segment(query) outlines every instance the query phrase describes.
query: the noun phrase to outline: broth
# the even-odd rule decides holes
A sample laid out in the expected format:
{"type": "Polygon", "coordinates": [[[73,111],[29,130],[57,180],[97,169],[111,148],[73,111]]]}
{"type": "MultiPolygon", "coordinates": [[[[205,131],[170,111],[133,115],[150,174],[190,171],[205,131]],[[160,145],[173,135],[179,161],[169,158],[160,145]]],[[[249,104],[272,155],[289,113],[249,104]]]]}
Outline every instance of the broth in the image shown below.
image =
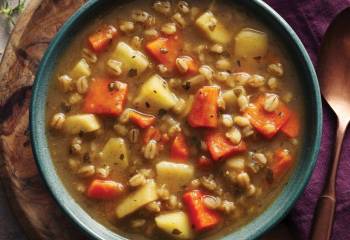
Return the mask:
{"type": "Polygon", "coordinates": [[[162,2],[154,8],[154,2],[137,0],[127,4],[118,5],[95,18],[78,32],[60,58],[49,88],[47,104],[47,135],[51,155],[59,175],[65,186],[78,204],[96,220],[115,232],[132,239],[216,239],[238,229],[251,221],[270,205],[286,183],[297,158],[303,130],[303,111],[297,72],[281,40],[250,12],[240,6],[220,1],[207,1],[171,2],[170,14],[162,2]],[[137,207],[124,203],[143,187],[149,196],[139,195],[145,203],[137,207]],[[96,40],[96,31],[104,27],[101,36],[110,40],[102,44],[96,40]],[[154,50],[162,39],[169,44],[154,50]],[[202,17],[205,25],[211,20],[206,31],[198,19],[202,17]],[[207,19],[202,16],[210,11],[214,14],[207,19]],[[128,51],[136,54],[129,59],[125,56],[128,51]],[[168,84],[164,92],[159,85],[168,84]],[[122,92],[127,83],[127,95],[122,92]],[[171,221],[179,221],[174,228],[171,221]],[[153,192],[155,183],[156,196],[151,196],[153,192]],[[157,98],[149,97],[153,94],[159,94],[157,98]],[[106,34],[106,26],[112,25],[106,34]],[[195,220],[203,213],[204,218],[195,220]],[[111,180],[111,185],[102,185],[111,180]],[[201,200],[195,204],[196,196],[201,200]],[[203,210],[195,209],[192,204],[203,210]]]}

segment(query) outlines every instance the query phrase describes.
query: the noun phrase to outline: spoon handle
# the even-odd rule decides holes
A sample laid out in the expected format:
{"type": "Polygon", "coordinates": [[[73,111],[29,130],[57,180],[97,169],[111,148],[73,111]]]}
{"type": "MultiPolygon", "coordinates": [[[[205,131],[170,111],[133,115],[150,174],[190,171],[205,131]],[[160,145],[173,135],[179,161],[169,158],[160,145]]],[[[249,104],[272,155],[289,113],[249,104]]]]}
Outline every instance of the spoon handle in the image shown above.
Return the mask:
{"type": "Polygon", "coordinates": [[[331,236],[333,222],[334,218],[334,214],[335,210],[336,200],[334,196],[328,195],[323,194],[319,199],[317,205],[316,211],[314,217],[314,224],[313,224],[311,240],[329,240],[331,236]]]}
{"type": "Polygon", "coordinates": [[[315,213],[311,236],[311,240],[329,240],[331,236],[335,210],[336,204],[336,194],[335,190],[337,169],[338,167],[342,145],[348,122],[346,121],[342,121],[339,119],[336,139],[334,153],[334,157],[326,183],[324,190],[318,201],[315,213]]]}

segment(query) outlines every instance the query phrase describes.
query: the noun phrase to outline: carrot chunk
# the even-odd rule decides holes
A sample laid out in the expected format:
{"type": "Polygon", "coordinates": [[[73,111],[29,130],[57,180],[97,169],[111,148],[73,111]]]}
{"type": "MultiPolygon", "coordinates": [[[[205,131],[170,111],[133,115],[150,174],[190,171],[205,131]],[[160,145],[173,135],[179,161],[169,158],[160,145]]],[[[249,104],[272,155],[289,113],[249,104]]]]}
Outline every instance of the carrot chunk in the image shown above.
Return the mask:
{"type": "Polygon", "coordinates": [[[127,95],[128,89],[127,84],[117,81],[111,81],[110,79],[102,78],[97,78],[92,80],[88,91],[84,100],[83,110],[88,113],[98,114],[105,115],[113,116],[117,116],[121,114],[124,108],[125,104],[127,100],[127,95]]]}
{"type": "Polygon", "coordinates": [[[160,142],[163,144],[167,144],[170,140],[170,138],[168,134],[169,133],[163,133],[161,136],[160,142]]]}
{"type": "Polygon", "coordinates": [[[205,139],[209,152],[210,153],[213,160],[216,161],[220,160],[224,158],[229,157],[235,154],[239,153],[244,152],[247,150],[247,146],[245,142],[241,141],[238,145],[234,145],[230,140],[226,138],[224,134],[220,132],[211,131],[207,135],[205,139]]]}
{"type": "Polygon", "coordinates": [[[300,132],[300,122],[298,117],[296,113],[292,111],[289,119],[286,123],[286,124],[282,126],[281,131],[289,137],[292,138],[294,138],[298,136],[300,132]]]}
{"type": "Polygon", "coordinates": [[[101,200],[110,200],[115,198],[121,195],[124,191],[124,186],[120,183],[114,181],[108,180],[101,180],[97,179],[92,182],[89,187],[87,191],[87,195],[89,198],[101,200]]]}
{"type": "Polygon", "coordinates": [[[187,161],[189,157],[189,150],[185,137],[182,133],[178,133],[175,137],[171,146],[170,153],[170,158],[175,161],[187,161]]]}
{"type": "Polygon", "coordinates": [[[274,178],[279,178],[286,174],[293,164],[293,159],[291,155],[288,150],[284,149],[279,149],[275,152],[274,157],[274,161],[272,164],[271,168],[273,175],[274,178]]]}
{"type": "Polygon", "coordinates": [[[99,30],[88,37],[88,42],[91,48],[94,52],[99,53],[107,49],[113,40],[117,37],[118,33],[116,28],[114,26],[110,25],[103,25],[99,30]]]}
{"type": "Polygon", "coordinates": [[[183,195],[183,201],[185,205],[189,215],[190,220],[196,231],[202,231],[207,230],[214,227],[220,223],[221,219],[221,218],[219,214],[213,210],[210,209],[206,207],[202,201],[202,199],[204,195],[200,190],[195,190],[187,192],[183,195]]]}
{"type": "Polygon", "coordinates": [[[175,34],[170,36],[164,37],[160,37],[148,43],[147,43],[145,47],[150,56],[160,63],[163,64],[171,71],[175,68],[176,64],[176,58],[179,56],[180,50],[182,47],[182,41],[179,35],[175,34]]]}
{"type": "Polygon", "coordinates": [[[267,138],[271,138],[276,135],[281,128],[288,120],[290,116],[290,111],[284,103],[280,102],[278,107],[277,107],[276,111],[272,112],[268,112],[264,110],[265,96],[260,96],[254,103],[249,105],[249,107],[244,111],[249,118],[251,123],[255,128],[260,133],[267,138]]]}
{"type": "Polygon", "coordinates": [[[160,141],[162,137],[161,133],[159,129],[154,127],[155,126],[151,126],[146,129],[144,134],[143,139],[144,144],[147,144],[150,140],[154,140],[158,142],[160,141]]]}
{"type": "Polygon", "coordinates": [[[217,102],[219,95],[220,88],[213,86],[205,86],[197,91],[191,110],[188,117],[188,123],[193,127],[201,127],[216,128],[218,125],[218,107],[217,102]]]}
{"type": "Polygon", "coordinates": [[[135,124],[141,128],[147,128],[151,126],[156,120],[156,118],[155,116],[142,113],[135,111],[130,111],[129,116],[130,121],[135,124]]]}
{"type": "Polygon", "coordinates": [[[199,157],[197,161],[197,165],[200,169],[205,170],[210,170],[213,166],[214,163],[213,160],[212,160],[206,156],[203,155],[199,157]]]}

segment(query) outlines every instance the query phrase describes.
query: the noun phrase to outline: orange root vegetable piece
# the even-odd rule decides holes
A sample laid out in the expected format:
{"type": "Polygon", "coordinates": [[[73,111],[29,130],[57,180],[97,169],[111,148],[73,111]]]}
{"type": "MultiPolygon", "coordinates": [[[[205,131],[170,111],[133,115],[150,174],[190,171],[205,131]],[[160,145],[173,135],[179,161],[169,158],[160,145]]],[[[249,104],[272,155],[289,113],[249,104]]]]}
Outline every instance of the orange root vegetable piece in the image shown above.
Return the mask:
{"type": "Polygon", "coordinates": [[[103,25],[99,30],[88,37],[88,42],[91,48],[94,52],[99,53],[107,49],[112,42],[117,36],[118,34],[117,30],[114,26],[110,25],[103,25]]]}
{"type": "Polygon", "coordinates": [[[160,142],[163,144],[167,144],[170,140],[170,138],[168,134],[167,133],[163,133],[161,136],[161,138],[160,142]]]}
{"type": "Polygon", "coordinates": [[[218,125],[218,108],[217,101],[219,96],[220,88],[213,86],[205,86],[197,91],[192,107],[188,117],[188,123],[193,127],[201,127],[216,128],[218,125]]]}
{"type": "Polygon", "coordinates": [[[127,84],[117,81],[111,81],[110,79],[102,78],[97,78],[92,80],[88,91],[84,100],[83,110],[88,113],[98,114],[112,116],[119,116],[122,112],[126,103],[127,99],[128,88],[127,84]]]}
{"type": "Polygon", "coordinates": [[[182,133],[178,133],[175,137],[171,146],[170,152],[170,156],[171,160],[178,161],[187,161],[189,157],[189,150],[185,137],[182,133]]]}
{"type": "Polygon", "coordinates": [[[163,64],[171,71],[175,68],[176,64],[176,59],[179,55],[180,51],[182,47],[182,41],[181,37],[177,34],[165,37],[160,37],[146,44],[145,48],[149,55],[155,59],[157,61],[162,64],[163,64]]]}
{"type": "Polygon", "coordinates": [[[156,117],[152,115],[145,114],[135,111],[130,111],[129,116],[130,121],[135,124],[141,128],[147,128],[151,126],[156,121],[156,117]]]}
{"type": "Polygon", "coordinates": [[[97,179],[92,182],[89,187],[87,191],[87,195],[89,198],[101,200],[109,200],[114,199],[119,196],[123,193],[125,189],[123,185],[120,183],[114,181],[108,180],[101,180],[97,179]]]}
{"type": "Polygon", "coordinates": [[[195,190],[187,192],[183,195],[183,201],[186,207],[190,220],[196,231],[202,231],[210,229],[218,225],[221,220],[221,218],[219,214],[213,210],[210,209],[205,206],[202,200],[202,199],[204,195],[200,190],[195,190]]]}
{"type": "Polygon", "coordinates": [[[151,126],[146,129],[145,130],[144,137],[143,135],[143,140],[144,144],[147,144],[150,140],[154,140],[158,142],[160,141],[162,136],[160,131],[159,129],[154,127],[155,126],[151,126]]]}
{"type": "Polygon", "coordinates": [[[214,163],[213,160],[212,160],[206,156],[202,155],[204,156],[200,156],[197,161],[197,165],[200,169],[205,170],[210,170],[213,166],[214,163]]]}
{"type": "Polygon", "coordinates": [[[273,175],[274,178],[279,178],[286,174],[293,164],[293,159],[291,155],[288,150],[284,149],[279,149],[275,152],[274,157],[274,161],[272,164],[271,168],[273,175]]]}
{"type": "Polygon", "coordinates": [[[280,102],[278,107],[277,107],[276,111],[272,112],[268,112],[264,110],[265,96],[260,96],[254,103],[249,105],[249,107],[244,111],[249,118],[251,123],[255,128],[259,132],[267,138],[271,138],[276,135],[281,128],[288,120],[290,116],[290,111],[284,103],[280,102]]]}
{"type": "Polygon", "coordinates": [[[223,133],[213,131],[206,135],[205,141],[207,145],[209,152],[210,153],[213,160],[216,161],[220,160],[224,158],[229,157],[235,154],[244,152],[247,150],[247,146],[245,142],[241,141],[238,145],[234,145],[223,133]]]}
{"type": "Polygon", "coordinates": [[[281,131],[289,137],[291,138],[295,138],[295,137],[299,136],[300,130],[300,123],[299,118],[295,112],[292,112],[289,119],[286,123],[286,124],[282,126],[281,131]]]}

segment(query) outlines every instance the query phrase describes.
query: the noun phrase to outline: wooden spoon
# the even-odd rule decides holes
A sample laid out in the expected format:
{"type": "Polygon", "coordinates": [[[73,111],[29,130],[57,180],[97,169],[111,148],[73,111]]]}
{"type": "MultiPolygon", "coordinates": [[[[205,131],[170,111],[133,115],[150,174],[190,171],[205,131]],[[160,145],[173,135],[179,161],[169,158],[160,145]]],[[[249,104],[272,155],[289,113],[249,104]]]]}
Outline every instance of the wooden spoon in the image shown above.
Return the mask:
{"type": "Polygon", "coordinates": [[[349,26],[350,20],[350,8],[347,8],[337,16],[328,29],[322,43],[320,58],[318,69],[319,78],[322,94],[337,116],[338,123],[336,140],[335,142],[334,157],[324,189],[322,194],[318,201],[317,207],[315,212],[311,238],[313,240],[328,240],[331,236],[333,222],[336,203],[336,176],[343,139],[350,119],[350,30],[349,26]]]}

